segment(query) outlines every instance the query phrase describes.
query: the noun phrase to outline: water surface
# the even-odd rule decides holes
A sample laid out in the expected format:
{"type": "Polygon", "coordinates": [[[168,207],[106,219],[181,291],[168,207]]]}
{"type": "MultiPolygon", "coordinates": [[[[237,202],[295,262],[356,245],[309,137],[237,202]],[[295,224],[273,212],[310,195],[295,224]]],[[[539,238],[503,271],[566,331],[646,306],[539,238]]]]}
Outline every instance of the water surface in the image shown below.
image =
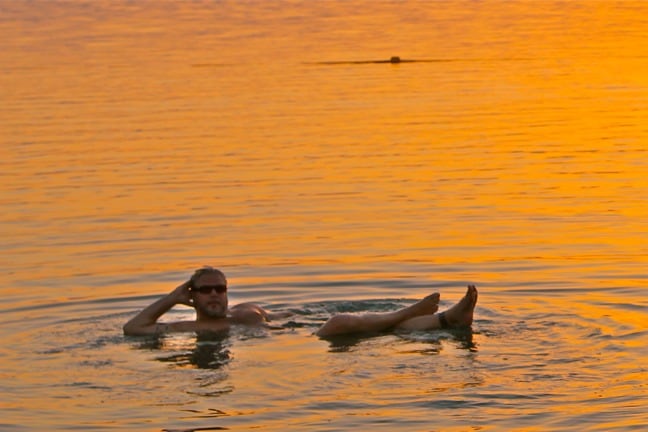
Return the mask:
{"type": "MultiPolygon", "coordinates": [[[[2,322],[2,430],[315,430],[641,430],[647,423],[648,304],[645,298],[648,257],[648,169],[646,3],[638,1],[557,2],[281,1],[0,1],[0,163],[2,322]],[[135,312],[171,290],[203,263],[221,267],[231,280],[230,302],[256,301],[272,310],[296,312],[273,329],[234,329],[230,334],[205,339],[189,333],[152,339],[124,338],[120,328],[135,312]],[[481,289],[473,332],[426,332],[322,341],[310,335],[333,312],[390,311],[439,290],[444,308],[460,298],[468,282],[481,289]],[[394,55],[406,61],[396,64],[386,62],[394,55]]],[[[192,319],[192,311],[178,306],[165,319],[192,319]]]]}

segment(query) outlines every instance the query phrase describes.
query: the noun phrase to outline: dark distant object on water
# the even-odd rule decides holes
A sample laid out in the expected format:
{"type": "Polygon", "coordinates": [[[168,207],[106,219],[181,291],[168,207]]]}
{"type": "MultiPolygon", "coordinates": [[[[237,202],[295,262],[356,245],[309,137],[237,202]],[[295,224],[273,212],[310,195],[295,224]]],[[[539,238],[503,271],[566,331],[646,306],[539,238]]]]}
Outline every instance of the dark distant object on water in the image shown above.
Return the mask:
{"type": "Polygon", "coordinates": [[[402,60],[400,56],[393,56],[388,60],[384,60],[362,61],[357,61],[352,63],[387,63],[394,64],[405,63],[405,62],[409,63],[419,61],[428,61],[426,60],[407,60],[403,59],[402,60]]]}
{"type": "Polygon", "coordinates": [[[352,62],[355,63],[385,63],[396,64],[403,63],[407,62],[408,63],[420,61],[429,61],[427,60],[407,60],[403,59],[402,60],[400,56],[393,56],[388,60],[380,60],[366,61],[362,61],[352,62]]]}
{"type": "Polygon", "coordinates": [[[367,60],[345,61],[327,61],[311,63],[306,64],[331,65],[341,65],[364,64],[399,64],[403,63],[426,62],[441,62],[454,61],[447,59],[403,59],[399,56],[393,56],[386,60],[367,60]]]}

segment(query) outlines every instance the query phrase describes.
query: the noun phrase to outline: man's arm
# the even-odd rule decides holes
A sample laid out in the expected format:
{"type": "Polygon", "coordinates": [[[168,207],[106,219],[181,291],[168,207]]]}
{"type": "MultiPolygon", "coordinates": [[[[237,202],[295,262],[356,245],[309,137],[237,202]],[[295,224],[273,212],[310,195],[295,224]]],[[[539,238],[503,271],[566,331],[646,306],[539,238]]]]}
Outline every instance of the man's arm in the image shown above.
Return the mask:
{"type": "Polygon", "coordinates": [[[166,330],[169,325],[163,324],[158,324],[157,321],[161,316],[177,304],[183,304],[191,306],[189,290],[189,281],[187,281],[177,287],[170,293],[154,302],[141,311],[123,326],[123,330],[125,335],[133,336],[138,335],[150,335],[162,333],[166,330]]]}

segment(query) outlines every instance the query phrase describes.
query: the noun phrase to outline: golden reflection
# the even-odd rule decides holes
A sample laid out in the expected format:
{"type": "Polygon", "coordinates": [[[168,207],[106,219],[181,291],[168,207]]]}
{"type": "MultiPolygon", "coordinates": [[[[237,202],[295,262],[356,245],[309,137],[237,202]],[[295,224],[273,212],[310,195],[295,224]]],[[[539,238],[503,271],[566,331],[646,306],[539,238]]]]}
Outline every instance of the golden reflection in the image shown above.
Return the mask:
{"type": "MultiPolygon", "coordinates": [[[[164,353],[173,365],[223,360],[238,400],[219,399],[243,428],[246,414],[257,409],[266,419],[308,404],[301,416],[273,420],[278,428],[304,421],[346,430],[346,414],[391,420],[428,411],[425,397],[441,393],[449,400],[474,397],[462,385],[479,387],[488,400],[475,399],[484,421],[474,427],[515,428],[514,408],[535,419],[539,410],[549,413],[557,423],[596,416],[601,404],[609,414],[622,404],[635,418],[599,418],[601,428],[636,427],[634,400],[642,401],[646,375],[634,365],[645,363],[647,232],[646,2],[373,2],[363,9],[356,2],[1,2],[0,202],[2,206],[5,324],[20,331],[8,338],[9,382],[25,381],[11,410],[18,422],[71,415],[77,421],[85,399],[93,419],[113,405],[145,425],[159,417],[161,406],[208,406],[216,399],[188,397],[196,387],[138,377],[151,367],[142,363],[136,377],[124,371],[143,359],[129,352],[105,363],[101,349],[107,342],[91,332],[91,343],[66,340],[63,352],[30,346],[50,337],[50,330],[91,315],[98,321],[140,306],[142,298],[170,290],[184,273],[206,263],[222,267],[239,286],[234,299],[306,303],[329,298],[418,297],[427,281],[451,295],[463,279],[486,284],[478,352],[444,342],[397,355],[372,340],[358,352],[328,353],[327,344],[289,331],[237,341],[236,347],[167,340],[164,353]],[[399,64],[354,64],[394,56],[442,60],[399,64]],[[506,398],[505,393],[525,396],[531,387],[549,399],[506,398]],[[115,312],[104,299],[127,298],[129,305],[115,312]],[[353,407],[370,396],[379,413],[353,407]],[[415,402],[392,409],[389,403],[401,396],[415,402]],[[159,390],[174,394],[161,402],[148,401],[159,390]],[[88,363],[68,363],[68,357],[98,356],[88,363]],[[255,405],[257,395],[268,396],[268,406],[255,405]],[[329,408],[331,399],[349,402],[329,408]]],[[[453,430],[454,420],[441,412],[439,429],[453,430]]],[[[462,419],[470,411],[452,404],[462,419]]]]}

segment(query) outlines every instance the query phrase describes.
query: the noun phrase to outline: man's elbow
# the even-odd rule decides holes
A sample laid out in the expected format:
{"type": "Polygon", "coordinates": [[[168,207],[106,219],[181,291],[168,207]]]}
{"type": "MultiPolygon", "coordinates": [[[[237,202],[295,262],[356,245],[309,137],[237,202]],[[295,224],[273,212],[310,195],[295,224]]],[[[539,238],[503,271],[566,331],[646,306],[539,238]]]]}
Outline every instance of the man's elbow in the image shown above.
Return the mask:
{"type": "Polygon", "coordinates": [[[122,329],[125,336],[129,336],[133,335],[132,330],[129,325],[128,323],[124,325],[123,325],[122,329]]]}
{"type": "Polygon", "coordinates": [[[134,325],[130,322],[127,323],[123,325],[123,332],[125,336],[137,336],[145,334],[135,325],[134,325]]]}

